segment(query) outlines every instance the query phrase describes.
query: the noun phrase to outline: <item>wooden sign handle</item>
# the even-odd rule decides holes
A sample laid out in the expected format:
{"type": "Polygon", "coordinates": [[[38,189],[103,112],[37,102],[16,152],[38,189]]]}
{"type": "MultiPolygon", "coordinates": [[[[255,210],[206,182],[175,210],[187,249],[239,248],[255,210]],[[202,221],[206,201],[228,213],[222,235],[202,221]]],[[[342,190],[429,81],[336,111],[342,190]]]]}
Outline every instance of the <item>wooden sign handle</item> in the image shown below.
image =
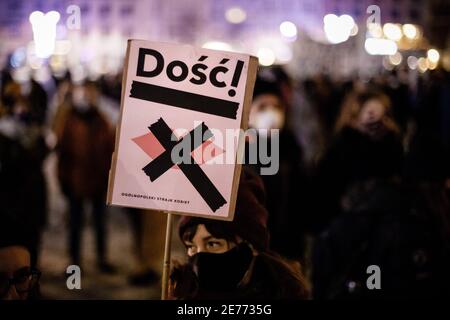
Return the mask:
{"type": "Polygon", "coordinates": [[[167,300],[168,296],[169,279],[170,267],[171,253],[172,231],[173,216],[171,213],[167,213],[167,217],[166,232],[165,240],[164,261],[163,268],[162,285],[161,300],[167,300]]]}

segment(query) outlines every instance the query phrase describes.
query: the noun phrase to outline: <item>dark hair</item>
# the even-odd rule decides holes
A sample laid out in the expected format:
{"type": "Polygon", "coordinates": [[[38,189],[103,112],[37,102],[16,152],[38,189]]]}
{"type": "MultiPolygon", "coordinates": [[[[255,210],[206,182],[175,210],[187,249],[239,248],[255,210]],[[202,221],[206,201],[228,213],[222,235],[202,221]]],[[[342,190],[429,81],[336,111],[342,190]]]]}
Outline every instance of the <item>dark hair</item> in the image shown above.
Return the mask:
{"type": "Polygon", "coordinates": [[[98,83],[96,81],[90,80],[84,80],[82,84],[83,87],[92,87],[96,89],[98,89],[98,83]]]}
{"type": "Polygon", "coordinates": [[[398,127],[394,120],[392,112],[391,101],[387,95],[380,91],[373,89],[358,91],[354,91],[349,94],[345,99],[341,109],[340,114],[336,122],[335,132],[338,132],[344,128],[344,127],[353,126],[363,107],[365,103],[371,100],[377,100],[381,102],[385,108],[385,115],[392,120],[391,122],[393,131],[398,133],[399,131],[398,127]]]}
{"type": "Polygon", "coordinates": [[[2,107],[4,113],[8,114],[12,113],[14,105],[18,102],[17,101],[23,100],[21,93],[20,85],[16,82],[12,81],[9,82],[4,84],[2,88],[2,94],[0,104],[2,107]]]}
{"type": "Polygon", "coordinates": [[[244,168],[241,174],[235,209],[235,213],[233,221],[227,221],[206,219],[198,217],[183,216],[180,220],[178,227],[179,238],[184,241],[188,236],[192,237],[196,230],[196,226],[200,224],[204,224],[207,230],[216,237],[235,241],[237,236],[248,242],[258,251],[263,251],[268,248],[269,238],[267,227],[268,212],[264,205],[265,197],[264,185],[261,178],[258,175],[247,168],[244,168]],[[186,236],[185,233],[189,226],[195,226],[186,236]]]}
{"type": "Polygon", "coordinates": [[[3,248],[13,246],[21,246],[25,248],[30,251],[31,244],[28,236],[27,235],[27,225],[26,221],[19,221],[19,218],[12,217],[9,213],[4,213],[1,217],[0,230],[0,249],[3,248]]]}
{"type": "Polygon", "coordinates": [[[253,100],[260,95],[265,94],[272,94],[278,97],[281,97],[281,93],[278,84],[274,81],[267,80],[260,76],[258,76],[255,82],[255,84],[253,94],[253,100]]]}
{"type": "Polygon", "coordinates": [[[279,285],[275,292],[272,293],[274,299],[309,299],[311,291],[310,285],[307,279],[303,273],[301,264],[297,261],[287,259],[275,252],[269,251],[271,252],[264,252],[259,255],[269,268],[272,273],[276,276],[279,285]]]}
{"type": "Polygon", "coordinates": [[[184,226],[180,230],[180,237],[183,242],[192,241],[195,234],[199,225],[203,224],[209,233],[216,238],[220,239],[224,239],[230,242],[236,242],[238,235],[231,224],[224,221],[217,221],[200,218],[193,218],[184,226]]]}

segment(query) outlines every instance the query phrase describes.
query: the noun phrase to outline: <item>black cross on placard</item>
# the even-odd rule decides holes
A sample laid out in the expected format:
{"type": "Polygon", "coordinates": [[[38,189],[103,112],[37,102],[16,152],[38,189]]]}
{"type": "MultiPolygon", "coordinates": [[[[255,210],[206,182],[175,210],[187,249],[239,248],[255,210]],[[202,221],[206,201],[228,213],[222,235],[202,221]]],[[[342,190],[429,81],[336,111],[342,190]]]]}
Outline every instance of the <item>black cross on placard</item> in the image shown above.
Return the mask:
{"type": "MultiPolygon", "coordinates": [[[[190,163],[173,163],[171,155],[172,150],[175,146],[183,142],[183,138],[177,141],[172,141],[172,136],[173,132],[163,119],[161,118],[148,128],[166,150],[142,169],[151,180],[154,181],[174,165],[177,164],[183,173],[209,206],[214,212],[227,202],[190,154],[190,163]]],[[[202,124],[193,129],[189,134],[191,143],[190,150],[191,152],[214,135],[202,121],[202,124]],[[195,139],[198,135],[202,139],[195,139]]]]}

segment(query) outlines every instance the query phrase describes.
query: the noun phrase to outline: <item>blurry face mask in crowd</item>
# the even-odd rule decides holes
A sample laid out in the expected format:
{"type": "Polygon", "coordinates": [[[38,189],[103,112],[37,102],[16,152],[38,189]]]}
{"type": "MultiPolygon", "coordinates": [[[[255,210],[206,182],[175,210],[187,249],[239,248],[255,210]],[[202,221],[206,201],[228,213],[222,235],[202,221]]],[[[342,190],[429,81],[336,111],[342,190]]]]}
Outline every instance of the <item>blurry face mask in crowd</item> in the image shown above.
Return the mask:
{"type": "Polygon", "coordinates": [[[8,246],[0,249],[0,300],[24,300],[28,298],[30,291],[36,288],[40,274],[37,270],[32,270],[30,267],[30,256],[28,250],[21,246],[8,246]]]}
{"type": "Polygon", "coordinates": [[[386,116],[386,107],[382,103],[382,102],[376,99],[371,99],[364,103],[359,114],[357,122],[358,129],[364,133],[375,139],[380,138],[386,133],[386,125],[385,121],[387,121],[386,116]]]}
{"type": "MultiPolygon", "coordinates": [[[[27,67],[22,67],[20,68],[14,68],[12,71],[11,75],[13,79],[16,83],[23,84],[27,84],[30,82],[31,78],[31,72],[29,68],[27,67]]],[[[26,87],[25,86],[23,90],[26,91],[26,87]]]]}
{"type": "Polygon", "coordinates": [[[249,124],[252,128],[259,129],[281,129],[284,125],[285,120],[285,116],[283,110],[280,99],[276,96],[272,94],[262,94],[256,98],[253,102],[250,114],[249,124]]]}
{"type": "Polygon", "coordinates": [[[244,277],[248,269],[253,258],[253,251],[246,243],[241,241],[233,242],[221,238],[217,238],[210,234],[204,225],[198,225],[194,236],[191,241],[185,241],[185,245],[188,251],[189,262],[192,266],[198,280],[200,288],[216,290],[230,290],[235,289],[244,277]]]}
{"type": "Polygon", "coordinates": [[[90,105],[87,96],[85,89],[81,86],[77,86],[79,87],[75,87],[72,93],[72,102],[75,109],[82,112],[86,111],[90,109],[90,105]]]}

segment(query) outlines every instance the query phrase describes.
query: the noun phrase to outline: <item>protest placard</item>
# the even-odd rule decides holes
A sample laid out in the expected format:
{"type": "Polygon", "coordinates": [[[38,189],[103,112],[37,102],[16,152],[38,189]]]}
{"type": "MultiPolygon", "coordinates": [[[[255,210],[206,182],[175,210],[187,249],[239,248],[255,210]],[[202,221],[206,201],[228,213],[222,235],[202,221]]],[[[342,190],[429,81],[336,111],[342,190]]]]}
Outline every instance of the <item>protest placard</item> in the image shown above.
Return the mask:
{"type": "Polygon", "coordinates": [[[154,209],[166,212],[226,220],[233,220],[241,164],[237,159],[243,147],[244,139],[238,139],[239,130],[247,128],[249,110],[258,63],[257,58],[244,54],[212,50],[183,45],[129,39],[123,79],[120,119],[116,134],[116,144],[110,174],[107,203],[111,205],[140,208],[154,209]],[[234,133],[235,140],[229,137],[234,133]]]}

